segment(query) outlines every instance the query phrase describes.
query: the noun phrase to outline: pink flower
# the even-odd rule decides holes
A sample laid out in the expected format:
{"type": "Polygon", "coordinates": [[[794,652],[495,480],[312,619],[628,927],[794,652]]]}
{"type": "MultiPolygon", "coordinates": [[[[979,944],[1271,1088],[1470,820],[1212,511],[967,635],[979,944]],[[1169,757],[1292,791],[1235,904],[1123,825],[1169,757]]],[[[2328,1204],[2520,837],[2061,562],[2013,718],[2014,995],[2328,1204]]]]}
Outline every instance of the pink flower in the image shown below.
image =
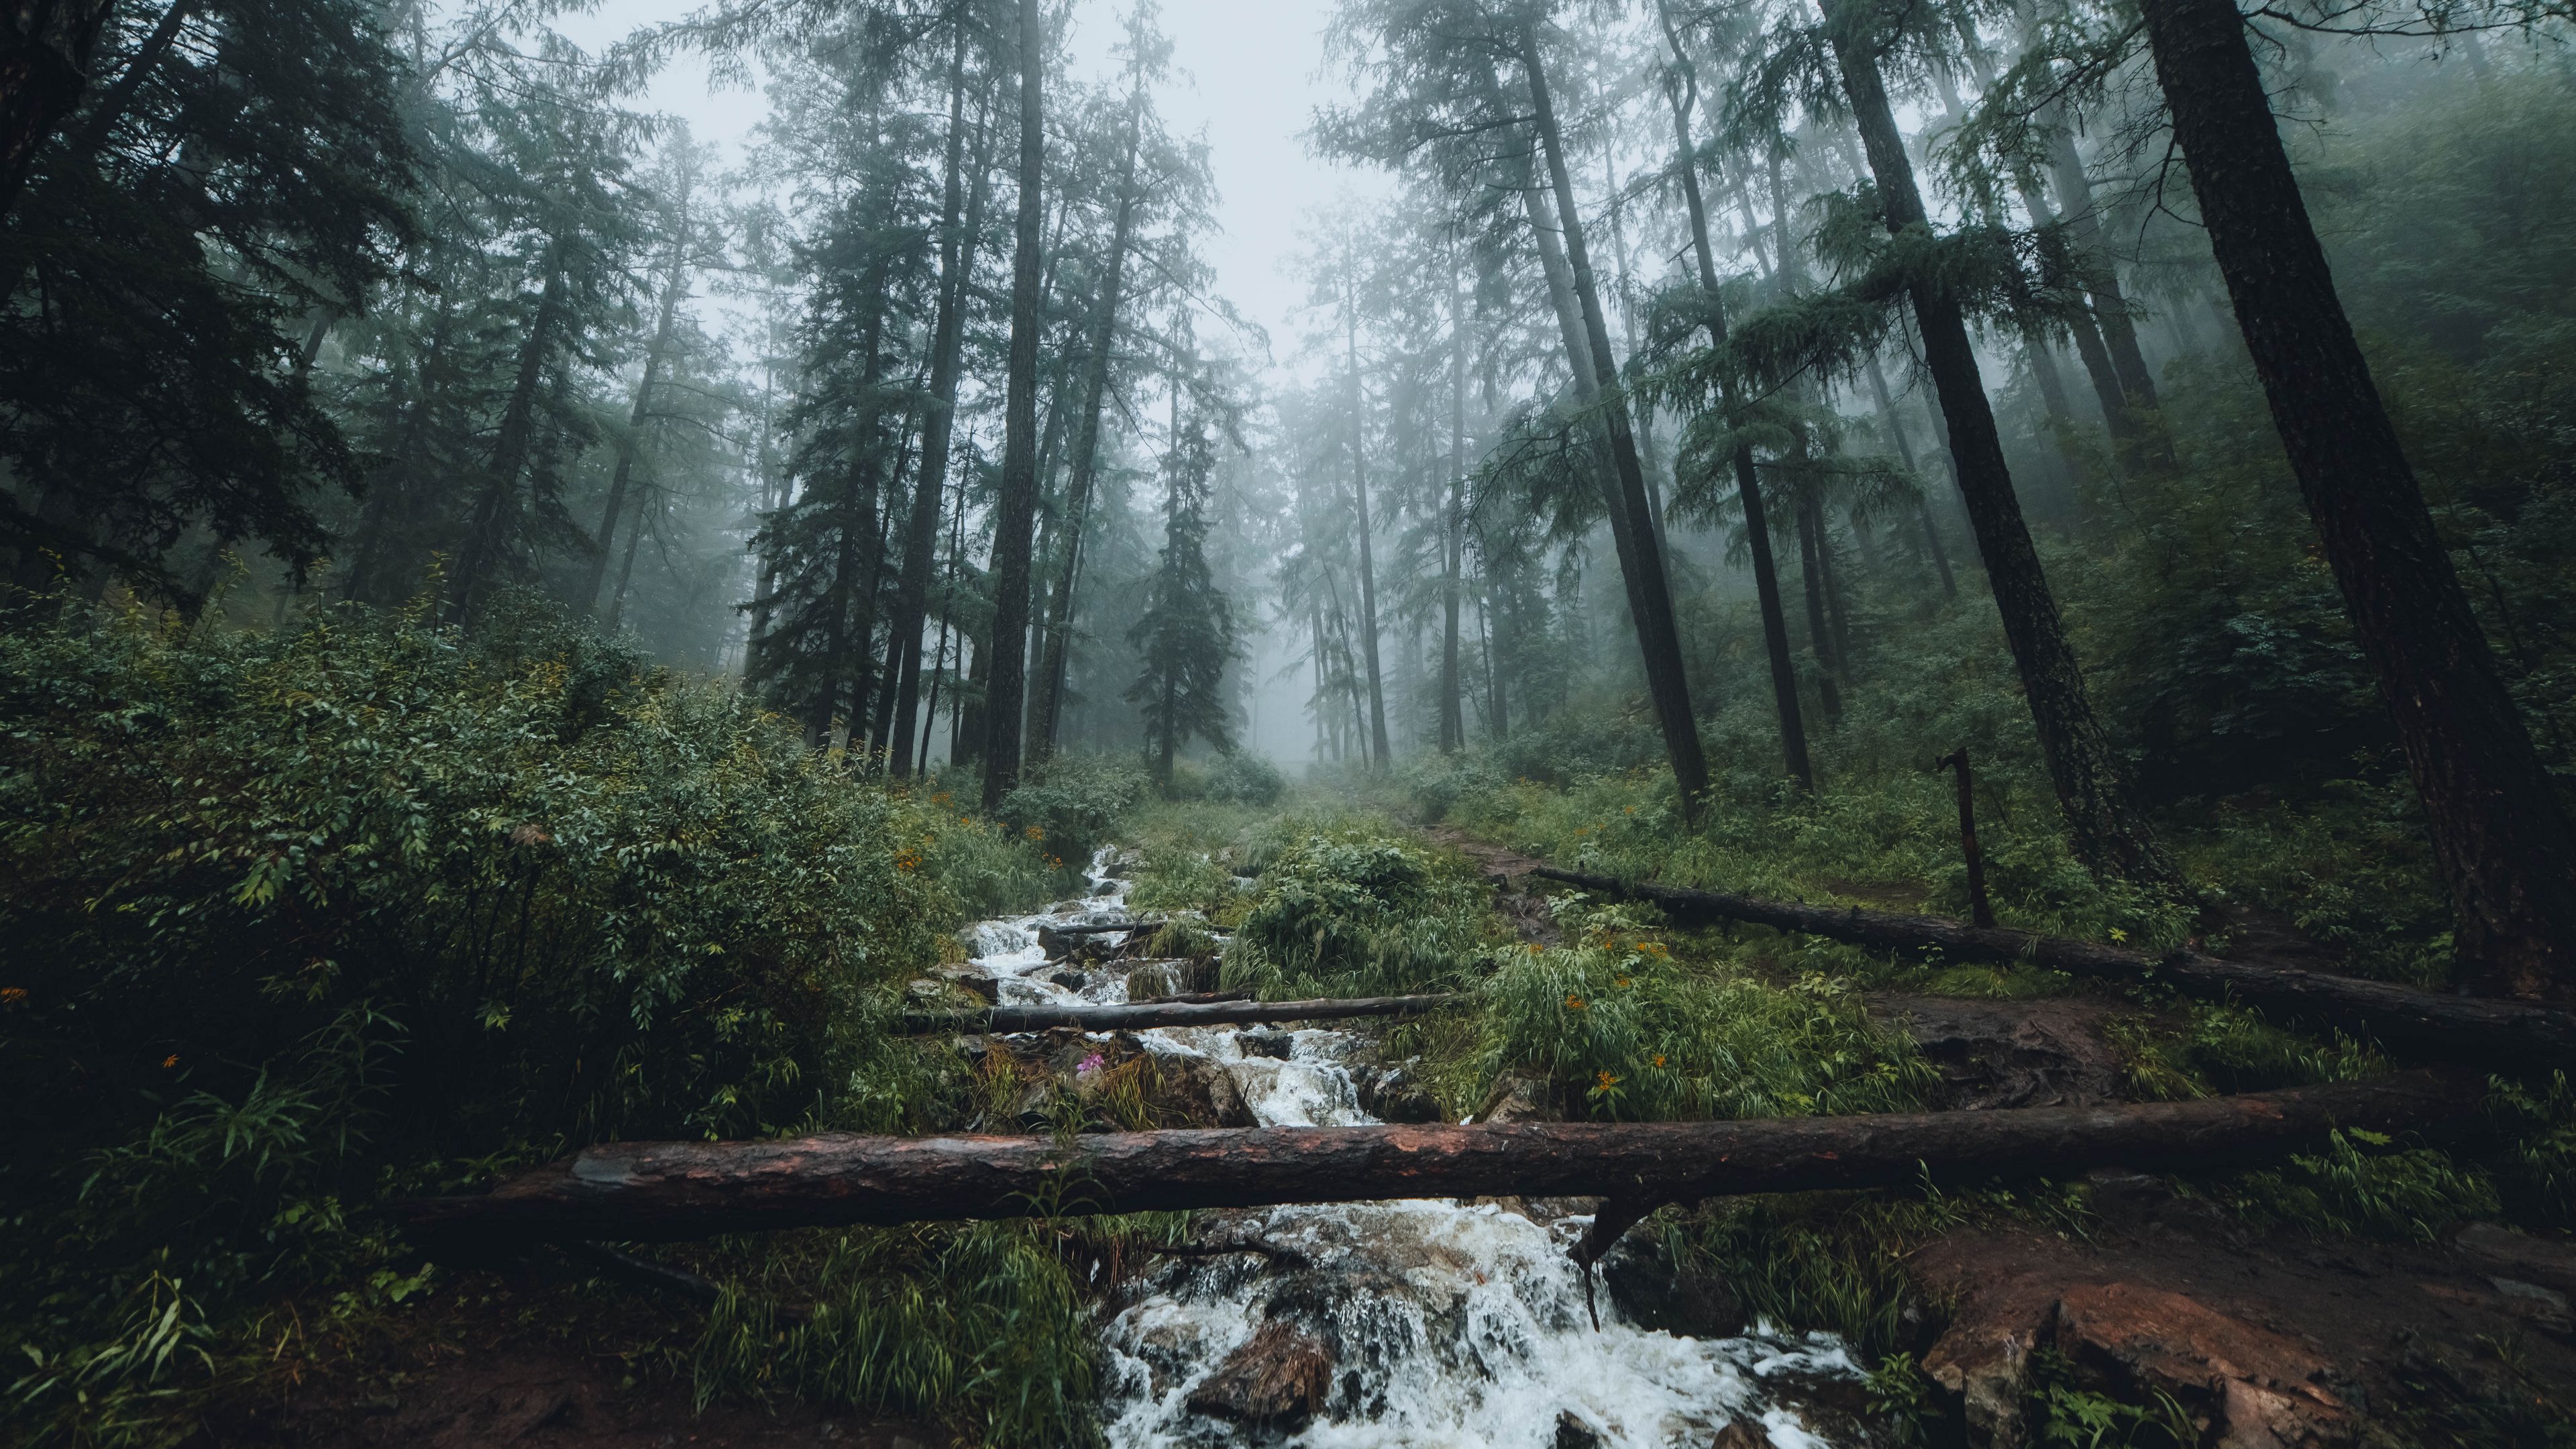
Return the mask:
{"type": "Polygon", "coordinates": [[[1104,1058],[1102,1054],[1095,1052],[1081,1061],[1077,1067],[1077,1076],[1087,1076],[1101,1070],[1104,1065],[1104,1058]]]}

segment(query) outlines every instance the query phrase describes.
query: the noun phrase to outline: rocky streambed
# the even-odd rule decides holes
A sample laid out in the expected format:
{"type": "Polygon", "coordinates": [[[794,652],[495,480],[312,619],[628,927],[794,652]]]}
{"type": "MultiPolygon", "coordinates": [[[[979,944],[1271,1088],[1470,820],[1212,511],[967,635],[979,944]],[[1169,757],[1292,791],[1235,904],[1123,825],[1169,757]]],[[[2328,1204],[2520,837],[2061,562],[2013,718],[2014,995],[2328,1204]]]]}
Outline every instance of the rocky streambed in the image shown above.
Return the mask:
{"type": "MultiPolygon", "coordinates": [[[[1113,1446],[1494,1446],[1498,1449],[1759,1449],[1860,1443],[1861,1370],[1835,1339],[1746,1330],[1721,1299],[1695,1299],[1623,1246],[1590,1294],[1568,1251],[1590,1222],[1588,1202],[1411,1200],[1202,1214],[1199,1248],[1123,1284],[1104,1311],[1104,1432],[1113,1446]]],[[[1185,1028],[1111,1034],[1066,1031],[982,1042],[999,1130],[1039,1126],[1058,1081],[1128,1089],[1136,1125],[1346,1125],[1431,1118],[1433,1103],[1364,1031],[1185,1028]]],[[[1107,849],[1090,866],[1091,894],[1030,915],[978,923],[958,983],[1001,1005],[1108,1004],[1214,988],[1210,962],[1136,954],[1121,857],[1107,849]]]]}

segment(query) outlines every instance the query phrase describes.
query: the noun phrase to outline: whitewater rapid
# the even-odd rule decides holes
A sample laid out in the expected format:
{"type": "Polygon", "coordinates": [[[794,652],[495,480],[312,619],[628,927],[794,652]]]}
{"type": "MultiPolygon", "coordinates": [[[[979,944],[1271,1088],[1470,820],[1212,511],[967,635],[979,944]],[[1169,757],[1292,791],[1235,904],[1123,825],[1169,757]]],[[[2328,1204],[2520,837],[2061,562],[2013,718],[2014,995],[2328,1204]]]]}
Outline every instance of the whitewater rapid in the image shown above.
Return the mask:
{"type": "MultiPolygon", "coordinates": [[[[1602,1291],[1596,1331],[1570,1250],[1591,1219],[1577,1215],[1543,1223],[1493,1202],[1411,1201],[1282,1207],[1221,1215],[1222,1239],[1261,1244],[1269,1253],[1172,1260],[1122,1287],[1102,1323],[1104,1437],[1117,1449],[1274,1445],[1334,1449],[1711,1449],[1826,1449],[1802,1403],[1821,1385],[1857,1383],[1862,1372],[1836,1339],[1762,1332],[1702,1339],[1639,1327],[1602,1291]],[[1266,1330],[1315,1345],[1331,1374],[1312,1417],[1293,1423],[1242,1423],[1191,1404],[1230,1357],[1266,1330]]],[[[1248,1051],[1243,1028],[1184,1028],[1135,1033],[1148,1053],[1202,1059],[1224,1070],[1258,1124],[1330,1126],[1372,1123],[1350,1068],[1368,1049],[1355,1033],[1313,1030],[1266,1034],[1248,1051]]],[[[964,974],[988,979],[1000,1004],[1119,1004],[1128,998],[1122,971],[1089,971],[1065,985],[1040,943],[1039,929],[1126,921],[1128,881],[1112,876],[1113,849],[1103,849],[1089,868],[1094,893],[1028,916],[979,923],[964,974]]]]}

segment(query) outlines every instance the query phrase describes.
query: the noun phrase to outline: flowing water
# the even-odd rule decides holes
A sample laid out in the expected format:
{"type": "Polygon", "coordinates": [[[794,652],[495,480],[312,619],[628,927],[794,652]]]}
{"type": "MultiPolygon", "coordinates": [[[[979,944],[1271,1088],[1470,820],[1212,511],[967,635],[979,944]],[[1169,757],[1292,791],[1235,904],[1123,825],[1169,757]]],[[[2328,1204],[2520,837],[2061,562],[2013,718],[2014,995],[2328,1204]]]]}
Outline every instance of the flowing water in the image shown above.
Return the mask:
{"type": "MultiPolygon", "coordinates": [[[[1545,1224],[1491,1202],[1415,1201],[1275,1208],[1225,1214],[1210,1240],[1259,1243],[1268,1253],[1174,1260],[1122,1288],[1103,1327],[1105,1436],[1116,1447],[1288,1445],[1359,1449],[1493,1446],[1497,1449],[1710,1449],[1823,1449],[1817,1421],[1849,1422],[1808,1408],[1838,1384],[1848,1393],[1861,1371],[1829,1335],[1690,1338],[1641,1328],[1604,1292],[1596,1330],[1570,1249],[1590,1219],[1571,1215],[1545,1224]],[[1303,1421],[1240,1422],[1209,1402],[1228,1359],[1265,1332],[1303,1343],[1305,1373],[1329,1376],[1318,1407],[1303,1421]]],[[[1217,1063],[1261,1125],[1345,1125],[1371,1123],[1350,1068],[1368,1056],[1364,1035],[1309,1029],[1288,1034],[1284,1060],[1273,1032],[1252,1051],[1235,1027],[1137,1032],[1146,1051],[1217,1063]]],[[[1033,915],[977,925],[967,974],[991,979],[1002,1004],[1120,1003],[1128,996],[1120,972],[1092,971],[1067,984],[1038,942],[1039,927],[1125,921],[1127,882],[1110,877],[1113,852],[1105,849],[1090,867],[1093,895],[1033,915]]]]}

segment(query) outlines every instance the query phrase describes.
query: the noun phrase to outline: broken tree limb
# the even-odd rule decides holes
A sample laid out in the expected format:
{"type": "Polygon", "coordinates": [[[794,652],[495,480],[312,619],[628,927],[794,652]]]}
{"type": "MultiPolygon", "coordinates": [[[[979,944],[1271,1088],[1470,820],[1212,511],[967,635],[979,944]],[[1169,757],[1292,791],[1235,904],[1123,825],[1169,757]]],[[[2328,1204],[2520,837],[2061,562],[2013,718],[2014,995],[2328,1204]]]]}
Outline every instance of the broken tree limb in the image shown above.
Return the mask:
{"type": "Polygon", "coordinates": [[[1266,1002],[1246,1000],[1168,1001],[1096,1006],[999,1006],[983,1011],[907,1014],[899,1019],[898,1028],[906,1034],[942,1033],[1003,1034],[1069,1027],[1092,1032],[1178,1027],[1234,1025],[1422,1014],[1457,1001],[1456,994],[1266,1002]]]}
{"type": "Polygon", "coordinates": [[[785,1228],[1486,1195],[1597,1196],[1647,1205],[1725,1195],[1875,1187],[2025,1174],[2073,1174],[2097,1166],[2196,1170],[2269,1158],[2318,1143],[2336,1126],[2392,1133],[2473,1123],[2483,1087],[2475,1077],[2414,1073],[2378,1080],[2177,1103],[1689,1123],[1412,1125],[1186,1130],[1056,1137],[902,1138],[840,1134],[763,1141],[603,1143],[481,1194],[395,1203],[394,1217],[422,1243],[450,1253],[545,1239],[672,1240],[785,1228]]]}
{"type": "Polygon", "coordinates": [[[1614,878],[1542,865],[1531,873],[1589,889],[1650,900],[1681,922],[1730,920],[1890,951],[1938,950],[1955,959],[2033,964],[2079,976],[2165,984],[2199,999],[2231,1001],[2380,1041],[2423,1057],[2475,1066],[2562,1065],[2576,1058],[2576,1014],[2520,1001],[2441,995],[2395,984],[2304,970],[2227,961],[2185,948],[2161,955],[1998,927],[1978,927],[1950,919],[1791,903],[1614,878]]]}

